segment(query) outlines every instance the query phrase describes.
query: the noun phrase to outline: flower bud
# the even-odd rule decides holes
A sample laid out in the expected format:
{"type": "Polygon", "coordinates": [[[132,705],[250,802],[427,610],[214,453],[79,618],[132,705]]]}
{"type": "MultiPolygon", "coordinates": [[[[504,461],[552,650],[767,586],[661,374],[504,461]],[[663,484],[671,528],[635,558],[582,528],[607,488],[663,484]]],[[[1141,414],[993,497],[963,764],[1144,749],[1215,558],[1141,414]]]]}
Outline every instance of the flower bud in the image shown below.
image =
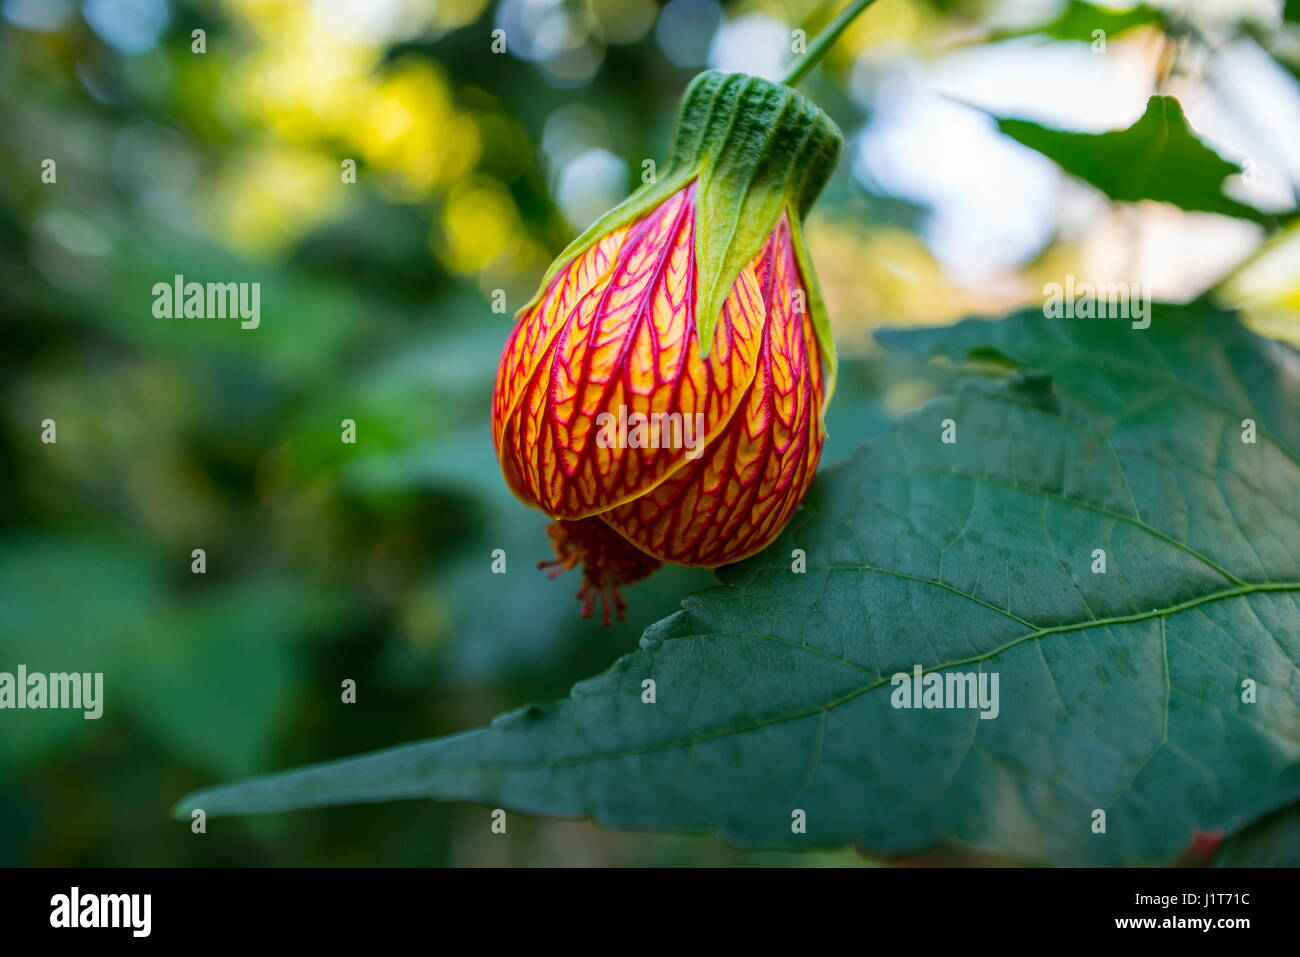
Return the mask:
{"type": "Polygon", "coordinates": [[[821,298],[802,239],[801,220],[831,173],[842,140],[837,128],[816,105],[788,87],[740,74],[709,72],[696,77],[684,99],[671,152],[662,175],[600,219],[555,261],[507,341],[499,367],[492,412],[494,441],[505,479],[515,495],[558,520],[548,528],[557,557],[553,574],[582,564],[584,616],[601,600],[607,623],[611,609],[624,612],[617,588],[650,574],[662,561],[712,567],[737,561],[762,549],[778,535],[809,488],[822,447],[824,409],[834,385],[835,355],[821,298]]]}

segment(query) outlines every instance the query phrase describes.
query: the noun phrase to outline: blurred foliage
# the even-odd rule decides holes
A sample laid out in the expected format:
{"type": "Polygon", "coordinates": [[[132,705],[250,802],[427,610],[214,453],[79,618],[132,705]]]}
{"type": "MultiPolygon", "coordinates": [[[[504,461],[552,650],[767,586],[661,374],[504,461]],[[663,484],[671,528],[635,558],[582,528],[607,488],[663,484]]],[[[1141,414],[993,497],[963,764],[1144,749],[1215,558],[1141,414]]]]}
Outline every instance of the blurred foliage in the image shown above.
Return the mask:
{"type": "Polygon", "coordinates": [[[1113,9],[1089,3],[1084,0],[1069,0],[1059,17],[1045,25],[1010,31],[1000,34],[1001,38],[1025,35],[1042,35],[1064,40],[1093,41],[1099,31],[1106,37],[1117,37],[1134,28],[1154,24],[1162,24],[1164,20],[1163,14],[1156,8],[1141,4],[1124,9],[1113,9]]]}
{"type": "MultiPolygon", "coordinates": [[[[202,838],[166,816],[176,797],[206,783],[462,730],[527,701],[557,697],[634,646],[643,628],[715,576],[700,569],[671,568],[629,591],[630,621],[608,629],[577,619],[573,576],[551,583],[532,564],[548,554],[543,517],[512,499],[500,479],[486,422],[496,360],[513,312],[583,219],[636,185],[642,157],[661,157],[679,93],[703,61],[718,21],[759,14],[816,29],[839,4],[808,1],[673,5],[673,28],[651,0],[538,3],[449,0],[408,2],[4,0],[0,15],[0,313],[5,334],[0,369],[0,669],[103,671],[106,714],[92,723],[74,711],[0,714],[0,864],[861,863],[857,854],[743,855],[711,839],[609,834],[587,824],[512,819],[507,837],[492,837],[484,808],[416,803],[214,823],[202,838]],[[156,319],[151,289],[174,278],[261,283],[261,327],[221,319],[156,319]],[[508,552],[508,588],[488,575],[494,548],[508,552]],[[491,30],[504,23],[511,42],[505,56],[489,52],[491,30]],[[192,549],[206,549],[207,575],[190,574],[192,549]],[[565,40],[544,57],[532,39],[556,34],[565,40]],[[339,442],[342,419],[357,422],[357,444],[339,442]],[[357,681],[358,703],[341,704],[340,682],[357,681]],[[42,420],[56,420],[58,444],[40,442],[42,420]],[[507,315],[489,307],[496,289],[506,291],[507,315]],[[44,160],[56,160],[57,180],[42,181],[44,160]]],[[[923,209],[857,183],[845,161],[808,231],[845,356],[824,461],[832,462],[946,385],[943,370],[914,368],[869,351],[871,328],[885,321],[934,323],[1015,304],[1030,289],[963,290],[942,271],[919,234],[923,209]]],[[[809,80],[810,92],[850,131],[865,118],[849,89],[854,56],[903,44],[925,48],[996,39],[990,3],[879,1],[809,80]]],[[[1033,31],[1059,34],[1070,15],[1047,8],[1033,31]]]]}

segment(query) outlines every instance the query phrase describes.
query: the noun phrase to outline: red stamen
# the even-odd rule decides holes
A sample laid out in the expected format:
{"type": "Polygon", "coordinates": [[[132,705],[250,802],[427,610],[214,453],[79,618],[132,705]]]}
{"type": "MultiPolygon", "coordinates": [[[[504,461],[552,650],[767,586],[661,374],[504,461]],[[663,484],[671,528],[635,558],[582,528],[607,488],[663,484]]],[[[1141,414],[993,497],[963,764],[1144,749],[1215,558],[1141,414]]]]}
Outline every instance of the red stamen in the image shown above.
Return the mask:
{"type": "Polygon", "coordinates": [[[548,525],[547,532],[556,556],[555,560],[538,560],[538,569],[548,569],[548,577],[554,579],[568,570],[581,565],[583,570],[582,584],[576,595],[581,603],[580,616],[590,618],[598,598],[601,604],[603,625],[610,626],[613,613],[625,621],[627,606],[620,592],[620,586],[631,584],[647,577],[660,567],[661,562],[630,544],[597,516],[576,521],[560,520],[548,525]]]}

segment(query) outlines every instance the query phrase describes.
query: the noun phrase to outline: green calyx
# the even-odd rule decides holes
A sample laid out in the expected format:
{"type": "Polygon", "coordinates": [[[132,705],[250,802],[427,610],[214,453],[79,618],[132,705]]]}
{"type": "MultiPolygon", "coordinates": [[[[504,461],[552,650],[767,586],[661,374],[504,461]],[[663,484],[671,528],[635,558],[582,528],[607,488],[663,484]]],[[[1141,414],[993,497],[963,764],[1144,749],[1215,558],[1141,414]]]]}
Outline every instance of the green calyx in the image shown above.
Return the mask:
{"type": "Polygon", "coordinates": [[[668,159],[656,177],[608,212],[569,245],[549,270],[533,303],[565,265],[597,239],[636,220],[692,181],[696,181],[695,259],[697,272],[696,313],[701,356],[709,355],[722,306],[741,270],[762,250],[784,211],[788,213],[800,273],[808,293],[811,318],[827,370],[825,401],[833,391],[837,364],[829,324],[817,281],[803,242],[801,222],[833,172],[844,137],[829,116],[806,97],[790,87],[744,74],[707,71],[694,78],[683,98],[668,159]]]}
{"type": "Polygon", "coordinates": [[[800,218],[806,214],[834,170],[843,139],[838,127],[820,108],[793,88],[744,74],[708,71],[694,78],[682,101],[665,173],[671,179],[677,172],[699,173],[702,188],[701,209],[722,212],[726,206],[757,200],[782,207],[788,204],[800,218]],[[778,196],[783,202],[771,203],[778,196]]]}
{"type": "Polygon", "coordinates": [[[742,74],[708,71],[695,78],[684,96],[664,178],[698,176],[696,203],[697,324],[702,356],[709,353],[722,306],[741,269],[761,251],[783,213],[788,211],[802,277],[808,289],[813,322],[823,354],[833,379],[835,363],[828,322],[814,274],[803,250],[801,222],[833,172],[844,139],[837,126],[817,105],[790,87],[742,74]]]}

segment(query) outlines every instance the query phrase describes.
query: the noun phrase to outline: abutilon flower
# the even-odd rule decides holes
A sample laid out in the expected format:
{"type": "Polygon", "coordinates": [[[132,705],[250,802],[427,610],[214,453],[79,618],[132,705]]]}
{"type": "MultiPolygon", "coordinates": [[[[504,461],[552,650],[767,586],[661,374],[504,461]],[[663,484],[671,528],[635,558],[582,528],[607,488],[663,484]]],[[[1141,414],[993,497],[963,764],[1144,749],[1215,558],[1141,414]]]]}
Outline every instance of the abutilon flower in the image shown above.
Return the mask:
{"type": "Polygon", "coordinates": [[[834,387],[835,355],[822,302],[802,239],[801,219],[830,176],[843,138],[821,109],[791,88],[741,74],[706,72],[695,79],[683,99],[670,156],[661,176],[595,222],[551,266],[536,296],[521,311],[500,360],[492,413],[495,446],[506,482],[517,496],[556,519],[547,529],[556,554],[552,575],[581,564],[583,615],[600,599],[605,619],[626,609],[617,588],[648,576],[663,562],[713,567],[741,560],[774,541],[808,490],[822,449],[824,408],[834,387]]]}

